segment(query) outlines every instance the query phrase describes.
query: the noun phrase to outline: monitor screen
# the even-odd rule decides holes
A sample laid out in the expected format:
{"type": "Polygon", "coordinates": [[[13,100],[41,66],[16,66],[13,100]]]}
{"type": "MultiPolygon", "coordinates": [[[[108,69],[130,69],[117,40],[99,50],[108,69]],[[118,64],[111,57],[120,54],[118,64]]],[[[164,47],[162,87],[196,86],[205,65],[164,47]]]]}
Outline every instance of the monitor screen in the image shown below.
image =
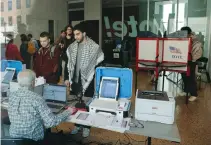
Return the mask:
{"type": "Polygon", "coordinates": [[[2,81],[2,83],[9,84],[12,80],[14,76],[15,72],[15,70],[10,69],[6,69],[6,71],[2,81]]]}
{"type": "Polygon", "coordinates": [[[45,99],[46,100],[57,101],[66,102],[67,97],[66,99],[67,92],[66,87],[67,86],[53,85],[44,85],[43,92],[43,96],[45,99]]]}
{"type": "Polygon", "coordinates": [[[100,96],[103,98],[111,98],[115,99],[116,95],[117,86],[118,84],[117,80],[104,79],[101,81],[103,81],[102,83],[100,96]]]}

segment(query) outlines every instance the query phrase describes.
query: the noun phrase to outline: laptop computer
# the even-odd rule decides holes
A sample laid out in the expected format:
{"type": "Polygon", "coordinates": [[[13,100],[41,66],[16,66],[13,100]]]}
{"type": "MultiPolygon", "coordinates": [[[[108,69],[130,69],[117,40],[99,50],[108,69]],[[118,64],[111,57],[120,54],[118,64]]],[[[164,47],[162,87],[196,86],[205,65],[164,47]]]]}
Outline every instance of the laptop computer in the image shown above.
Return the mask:
{"type": "Polygon", "coordinates": [[[47,104],[50,109],[51,107],[52,112],[57,113],[66,106],[67,100],[67,91],[66,86],[62,85],[45,84],[44,86],[43,84],[43,93],[42,95],[46,101],[47,104]]]}
{"type": "Polygon", "coordinates": [[[110,108],[113,109],[117,108],[118,102],[117,100],[119,87],[119,78],[111,77],[102,77],[102,79],[100,85],[99,95],[99,99],[97,99],[93,102],[92,103],[93,106],[100,106],[98,107],[106,106],[106,108],[110,108]]]}
{"type": "Polygon", "coordinates": [[[2,75],[1,78],[2,79],[1,83],[3,84],[10,85],[8,84],[12,81],[15,74],[15,70],[17,70],[15,68],[11,68],[7,67],[5,70],[4,74],[0,74],[2,75]]]}

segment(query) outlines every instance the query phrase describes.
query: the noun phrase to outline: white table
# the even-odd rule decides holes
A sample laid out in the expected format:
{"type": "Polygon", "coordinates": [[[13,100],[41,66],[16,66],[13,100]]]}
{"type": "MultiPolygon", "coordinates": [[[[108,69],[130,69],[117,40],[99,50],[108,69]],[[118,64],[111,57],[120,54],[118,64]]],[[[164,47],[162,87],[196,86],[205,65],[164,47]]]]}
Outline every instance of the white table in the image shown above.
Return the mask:
{"type": "Polygon", "coordinates": [[[126,133],[130,133],[131,134],[147,136],[148,138],[148,145],[151,145],[151,138],[163,139],[166,140],[174,142],[178,142],[179,143],[181,141],[178,129],[176,123],[175,123],[171,125],[158,123],[156,122],[151,122],[139,121],[143,124],[144,128],[140,128],[130,127],[130,130],[126,131],[126,133]]]}
{"type": "MultiPolygon", "coordinates": [[[[131,128],[124,133],[139,135],[142,136],[147,136],[148,138],[148,145],[151,145],[151,138],[163,139],[166,140],[176,142],[180,143],[179,142],[181,141],[177,125],[175,123],[171,125],[163,124],[155,122],[142,121],[138,121],[143,124],[144,128],[129,127],[131,128]]],[[[86,103],[93,98],[84,97],[83,99],[85,103],[86,103]]],[[[69,106],[73,106],[75,105],[77,101],[70,101],[69,104],[69,106]]],[[[68,100],[72,100],[76,98],[74,96],[70,96],[69,95],[68,100]]],[[[7,108],[1,105],[2,108],[6,109],[7,108]]],[[[71,120],[70,120],[67,122],[71,122],[71,120]]],[[[82,124],[80,125],[84,125],[86,124],[82,124]]],[[[133,119],[132,122],[134,121],[133,119]]],[[[132,112],[134,112],[133,110],[132,112]]],[[[95,127],[94,125],[93,127],[95,127]]],[[[113,129],[112,131],[114,131],[113,129]]]]}

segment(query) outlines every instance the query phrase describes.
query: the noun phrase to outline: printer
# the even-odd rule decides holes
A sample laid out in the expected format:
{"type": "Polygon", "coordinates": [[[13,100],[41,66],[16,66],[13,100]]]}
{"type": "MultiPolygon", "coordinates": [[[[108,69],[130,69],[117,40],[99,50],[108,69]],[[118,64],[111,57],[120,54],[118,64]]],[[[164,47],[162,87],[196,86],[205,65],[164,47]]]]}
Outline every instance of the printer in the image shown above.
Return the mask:
{"type": "Polygon", "coordinates": [[[158,91],[145,91],[137,90],[136,94],[135,107],[135,119],[139,120],[148,121],[153,121],[162,123],[167,124],[172,124],[174,123],[175,109],[175,101],[173,95],[170,93],[158,91]]]}
{"type": "Polygon", "coordinates": [[[89,111],[91,114],[102,113],[109,113],[114,115],[122,119],[128,117],[128,112],[130,109],[131,103],[130,99],[132,95],[132,70],[127,68],[120,68],[104,67],[100,67],[96,69],[96,94],[92,100],[89,105],[89,111]]]}

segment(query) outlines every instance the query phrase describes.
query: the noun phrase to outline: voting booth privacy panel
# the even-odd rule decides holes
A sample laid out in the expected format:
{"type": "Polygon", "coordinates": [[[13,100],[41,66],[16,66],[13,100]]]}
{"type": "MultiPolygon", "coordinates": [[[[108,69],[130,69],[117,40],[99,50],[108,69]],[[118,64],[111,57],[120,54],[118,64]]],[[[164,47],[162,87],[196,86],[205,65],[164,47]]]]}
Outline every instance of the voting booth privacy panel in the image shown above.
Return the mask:
{"type": "Polygon", "coordinates": [[[153,70],[157,72],[156,75],[158,72],[158,68],[157,66],[160,61],[161,63],[162,57],[162,52],[160,48],[161,48],[162,44],[162,40],[159,40],[159,38],[137,38],[136,45],[136,70],[138,71],[140,69],[149,70],[153,70]]]}
{"type": "Polygon", "coordinates": [[[15,68],[16,70],[17,75],[19,72],[23,70],[23,67],[21,62],[20,61],[8,60],[1,60],[1,72],[6,71],[4,70],[8,67],[9,68],[15,68]]]}
{"type": "Polygon", "coordinates": [[[118,99],[124,99],[122,98],[130,99],[132,96],[133,74],[132,70],[127,68],[121,68],[103,67],[100,67],[96,68],[96,92],[99,93],[100,88],[100,84],[102,77],[114,77],[119,78],[119,86],[118,99]]]}
{"type": "Polygon", "coordinates": [[[141,69],[154,70],[158,73],[158,67],[160,67],[168,71],[186,72],[189,73],[189,70],[187,66],[188,63],[191,59],[190,52],[191,54],[191,39],[189,38],[137,38],[136,59],[136,71],[140,70],[141,69]]]}

